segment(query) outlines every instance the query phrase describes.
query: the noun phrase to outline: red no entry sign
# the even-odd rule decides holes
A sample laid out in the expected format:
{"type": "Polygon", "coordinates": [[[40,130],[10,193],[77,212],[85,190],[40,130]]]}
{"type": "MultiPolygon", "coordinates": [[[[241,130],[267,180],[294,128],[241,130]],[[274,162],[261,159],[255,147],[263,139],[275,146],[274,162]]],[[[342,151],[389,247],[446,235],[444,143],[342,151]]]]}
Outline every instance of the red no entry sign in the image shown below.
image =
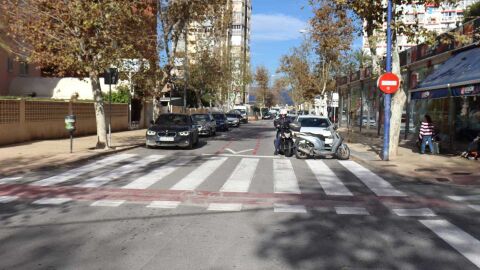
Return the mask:
{"type": "Polygon", "coordinates": [[[379,77],[377,84],[381,91],[387,94],[392,94],[396,92],[399,89],[400,83],[398,76],[393,73],[385,73],[379,77]]]}

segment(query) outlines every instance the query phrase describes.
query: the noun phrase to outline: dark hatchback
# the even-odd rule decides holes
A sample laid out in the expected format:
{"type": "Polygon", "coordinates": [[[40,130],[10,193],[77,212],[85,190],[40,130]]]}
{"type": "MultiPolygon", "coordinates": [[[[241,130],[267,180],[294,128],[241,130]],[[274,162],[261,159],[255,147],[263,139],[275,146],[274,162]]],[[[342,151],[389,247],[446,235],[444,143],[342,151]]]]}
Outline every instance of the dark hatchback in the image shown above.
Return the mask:
{"type": "Polygon", "coordinates": [[[147,131],[146,136],[146,148],[157,146],[177,146],[185,148],[192,148],[198,144],[199,138],[198,130],[195,122],[191,116],[182,114],[161,114],[147,131]]]}
{"type": "Polygon", "coordinates": [[[227,118],[225,114],[223,113],[217,112],[213,112],[212,115],[216,121],[216,126],[217,130],[222,131],[229,131],[229,127],[227,118]]]}

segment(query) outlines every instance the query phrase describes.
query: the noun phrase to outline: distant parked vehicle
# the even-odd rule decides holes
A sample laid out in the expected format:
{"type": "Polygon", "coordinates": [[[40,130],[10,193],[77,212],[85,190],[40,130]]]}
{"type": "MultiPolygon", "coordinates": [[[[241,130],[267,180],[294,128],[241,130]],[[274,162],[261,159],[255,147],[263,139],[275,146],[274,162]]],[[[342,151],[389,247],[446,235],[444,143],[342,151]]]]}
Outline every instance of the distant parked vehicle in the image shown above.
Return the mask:
{"type": "Polygon", "coordinates": [[[374,117],[370,117],[370,119],[368,122],[368,117],[363,117],[362,121],[362,125],[365,126],[367,126],[367,124],[370,126],[376,126],[376,121],[374,117]]]}
{"type": "Polygon", "coordinates": [[[273,114],[267,113],[263,115],[262,118],[264,120],[270,120],[275,118],[275,116],[273,114]]]}
{"type": "Polygon", "coordinates": [[[231,127],[240,127],[240,122],[242,118],[241,115],[232,113],[227,113],[226,116],[228,121],[228,125],[231,127]]]}
{"type": "Polygon", "coordinates": [[[217,131],[229,131],[228,121],[226,115],[222,112],[215,112],[211,114],[214,118],[216,122],[216,127],[217,131]]]}
{"type": "Polygon", "coordinates": [[[242,117],[242,123],[248,123],[248,110],[247,106],[243,105],[237,105],[232,109],[239,111],[242,117]]]}
{"type": "Polygon", "coordinates": [[[193,119],[197,122],[196,123],[200,135],[213,136],[217,135],[216,134],[216,122],[213,116],[209,113],[204,113],[206,114],[192,114],[193,119]]]}
{"type": "Polygon", "coordinates": [[[190,149],[199,143],[199,136],[197,127],[192,117],[188,115],[180,114],[161,114],[156,121],[151,122],[152,126],[146,131],[146,147],[149,148],[157,146],[177,146],[190,149]]]}

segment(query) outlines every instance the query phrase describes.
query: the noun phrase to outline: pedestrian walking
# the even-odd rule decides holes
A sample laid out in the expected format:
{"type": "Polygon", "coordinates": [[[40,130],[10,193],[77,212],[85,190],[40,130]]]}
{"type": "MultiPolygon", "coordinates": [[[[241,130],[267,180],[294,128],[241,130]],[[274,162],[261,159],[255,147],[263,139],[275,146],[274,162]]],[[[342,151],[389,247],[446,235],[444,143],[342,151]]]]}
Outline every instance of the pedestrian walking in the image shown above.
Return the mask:
{"type": "Polygon", "coordinates": [[[420,134],[422,140],[421,145],[421,154],[425,153],[426,144],[428,143],[429,148],[431,153],[433,154],[434,152],[433,144],[432,139],[434,132],[434,126],[432,122],[431,118],[428,114],[424,116],[424,121],[421,123],[420,134]]]}

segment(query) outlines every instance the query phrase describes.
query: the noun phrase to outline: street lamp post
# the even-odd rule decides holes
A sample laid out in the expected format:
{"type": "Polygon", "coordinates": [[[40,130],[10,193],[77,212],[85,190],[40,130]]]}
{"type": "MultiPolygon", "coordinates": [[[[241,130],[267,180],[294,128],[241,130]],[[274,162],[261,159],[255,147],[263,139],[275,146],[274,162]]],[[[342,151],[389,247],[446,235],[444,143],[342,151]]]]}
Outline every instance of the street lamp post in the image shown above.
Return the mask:
{"type": "MultiPolygon", "coordinates": [[[[384,135],[383,154],[382,158],[385,162],[389,160],[389,150],[390,128],[391,101],[391,94],[385,94],[384,99],[384,135]]],[[[392,35],[391,31],[392,9],[392,0],[388,0],[387,17],[387,41],[386,64],[386,72],[388,73],[392,71],[392,35]]]]}

